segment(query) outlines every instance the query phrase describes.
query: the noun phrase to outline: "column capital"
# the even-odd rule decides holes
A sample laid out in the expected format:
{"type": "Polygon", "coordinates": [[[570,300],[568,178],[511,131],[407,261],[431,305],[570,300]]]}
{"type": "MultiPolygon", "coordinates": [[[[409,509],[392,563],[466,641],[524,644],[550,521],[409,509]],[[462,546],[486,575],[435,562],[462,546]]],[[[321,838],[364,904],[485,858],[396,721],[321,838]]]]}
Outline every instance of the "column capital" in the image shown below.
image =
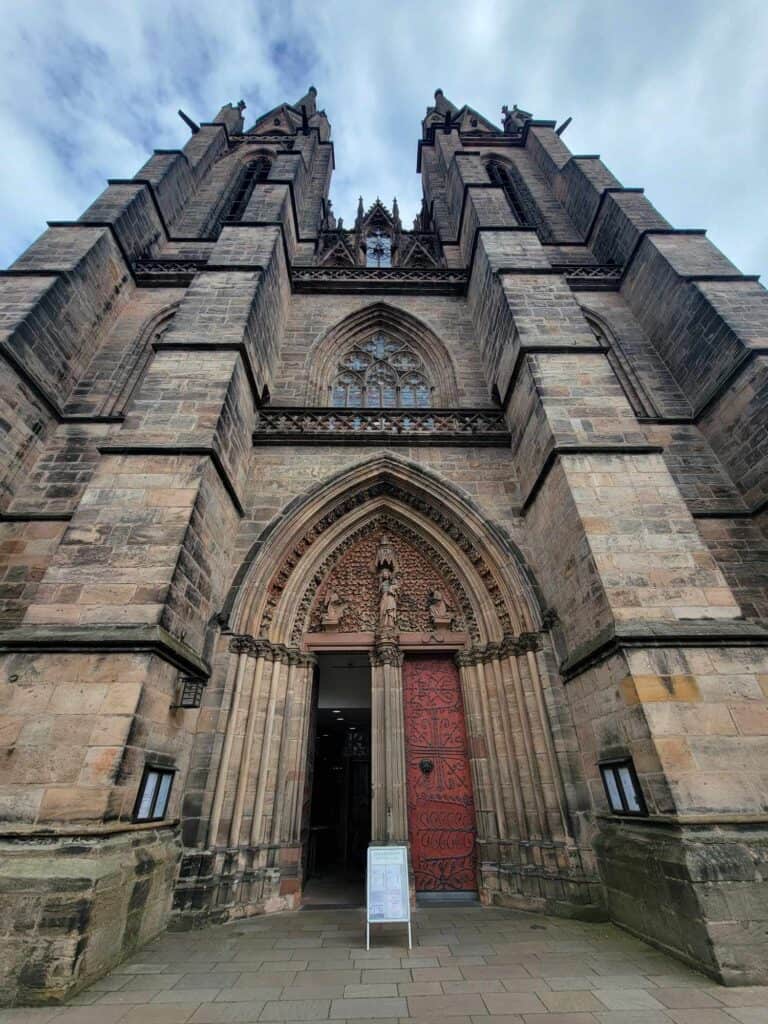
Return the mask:
{"type": "Polygon", "coordinates": [[[394,641],[381,641],[370,653],[370,658],[372,666],[381,666],[385,665],[396,666],[401,666],[403,662],[403,653],[394,641]]]}

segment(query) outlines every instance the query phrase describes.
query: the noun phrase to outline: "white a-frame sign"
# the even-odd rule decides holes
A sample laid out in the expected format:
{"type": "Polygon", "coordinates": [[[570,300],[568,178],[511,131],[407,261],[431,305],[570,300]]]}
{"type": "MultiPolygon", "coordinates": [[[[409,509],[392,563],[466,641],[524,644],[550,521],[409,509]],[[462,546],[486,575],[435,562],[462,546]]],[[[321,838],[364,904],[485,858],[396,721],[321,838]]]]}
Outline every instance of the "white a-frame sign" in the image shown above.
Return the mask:
{"type": "Polygon", "coordinates": [[[370,949],[370,927],[371,923],[396,922],[408,923],[408,947],[412,948],[410,901],[409,895],[407,846],[369,846],[367,861],[367,896],[366,949],[370,949]]]}

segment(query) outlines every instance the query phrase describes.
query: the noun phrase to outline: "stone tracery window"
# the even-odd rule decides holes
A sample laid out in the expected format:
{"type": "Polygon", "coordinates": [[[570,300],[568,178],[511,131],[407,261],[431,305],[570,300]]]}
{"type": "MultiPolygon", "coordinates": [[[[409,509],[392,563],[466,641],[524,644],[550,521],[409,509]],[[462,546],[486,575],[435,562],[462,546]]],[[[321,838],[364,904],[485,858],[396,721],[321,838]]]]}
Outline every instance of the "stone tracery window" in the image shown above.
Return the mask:
{"type": "Polygon", "coordinates": [[[367,340],[356,344],[348,350],[338,364],[337,373],[331,385],[331,404],[335,407],[403,408],[429,408],[432,403],[432,390],[421,358],[407,345],[382,333],[377,333],[367,340]]]}

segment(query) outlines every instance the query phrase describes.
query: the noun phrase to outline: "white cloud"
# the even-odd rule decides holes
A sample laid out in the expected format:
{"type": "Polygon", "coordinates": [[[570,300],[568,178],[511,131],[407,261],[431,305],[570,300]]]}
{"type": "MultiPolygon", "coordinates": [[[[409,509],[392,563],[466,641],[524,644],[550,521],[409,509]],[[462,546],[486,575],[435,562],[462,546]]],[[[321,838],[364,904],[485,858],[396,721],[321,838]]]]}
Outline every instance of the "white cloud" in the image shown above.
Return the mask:
{"type": "Polygon", "coordinates": [[[625,184],[645,186],[648,197],[676,226],[703,226],[744,272],[768,271],[768,242],[762,221],[767,201],[768,128],[764,109],[768,83],[768,8],[754,0],[647,2],[482,0],[462,2],[342,0],[271,3],[162,0],[29,0],[0,0],[3,34],[0,71],[0,119],[5,152],[0,175],[1,263],[10,262],[40,231],[45,219],[76,217],[99,193],[107,177],[133,175],[153,148],[181,146],[188,134],[175,112],[181,106],[196,120],[209,120],[223,103],[245,97],[250,118],[284,100],[294,101],[313,83],[333,124],[337,168],[332,189],[335,208],[349,223],[361,191],[368,203],[378,194],[388,203],[397,193],[405,221],[417,211],[421,189],[414,165],[421,118],[438,85],[456,104],[468,103],[495,120],[503,102],[516,103],[543,118],[575,118],[564,139],[574,152],[597,152],[625,184]]]}

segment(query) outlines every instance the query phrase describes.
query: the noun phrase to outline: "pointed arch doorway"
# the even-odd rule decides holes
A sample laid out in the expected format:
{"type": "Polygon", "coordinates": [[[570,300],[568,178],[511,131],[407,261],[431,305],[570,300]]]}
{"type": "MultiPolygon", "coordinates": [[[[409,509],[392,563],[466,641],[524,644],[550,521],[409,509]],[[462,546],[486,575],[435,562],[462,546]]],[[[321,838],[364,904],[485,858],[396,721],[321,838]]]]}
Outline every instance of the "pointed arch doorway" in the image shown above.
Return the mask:
{"type": "Polygon", "coordinates": [[[381,508],[349,536],[326,564],[323,578],[311,602],[303,644],[317,656],[316,728],[310,787],[311,825],[307,841],[306,900],[343,904],[360,888],[366,843],[410,843],[413,886],[417,893],[478,892],[474,802],[463,700],[455,655],[466,643],[465,596],[446,562],[440,566],[430,546],[393,512],[381,508]],[[367,777],[371,784],[366,792],[360,782],[367,777]]]}
{"type": "MultiPolygon", "coordinates": [[[[228,905],[247,913],[300,905],[306,880],[309,851],[307,805],[315,764],[312,754],[319,710],[315,680],[324,657],[367,658],[370,675],[370,838],[372,843],[411,843],[416,891],[470,891],[477,887],[482,901],[542,907],[557,900],[590,902],[594,886],[571,830],[567,794],[548,709],[557,709],[560,744],[570,743],[564,698],[550,678],[552,662],[534,582],[514,545],[456,488],[405,459],[389,454],[368,459],[323,482],[288,507],[258,541],[238,576],[225,611],[233,630],[229,668],[233,697],[213,792],[209,836],[217,861],[212,871],[228,905]]],[[[574,767],[567,765],[572,793],[574,767]]]]}

